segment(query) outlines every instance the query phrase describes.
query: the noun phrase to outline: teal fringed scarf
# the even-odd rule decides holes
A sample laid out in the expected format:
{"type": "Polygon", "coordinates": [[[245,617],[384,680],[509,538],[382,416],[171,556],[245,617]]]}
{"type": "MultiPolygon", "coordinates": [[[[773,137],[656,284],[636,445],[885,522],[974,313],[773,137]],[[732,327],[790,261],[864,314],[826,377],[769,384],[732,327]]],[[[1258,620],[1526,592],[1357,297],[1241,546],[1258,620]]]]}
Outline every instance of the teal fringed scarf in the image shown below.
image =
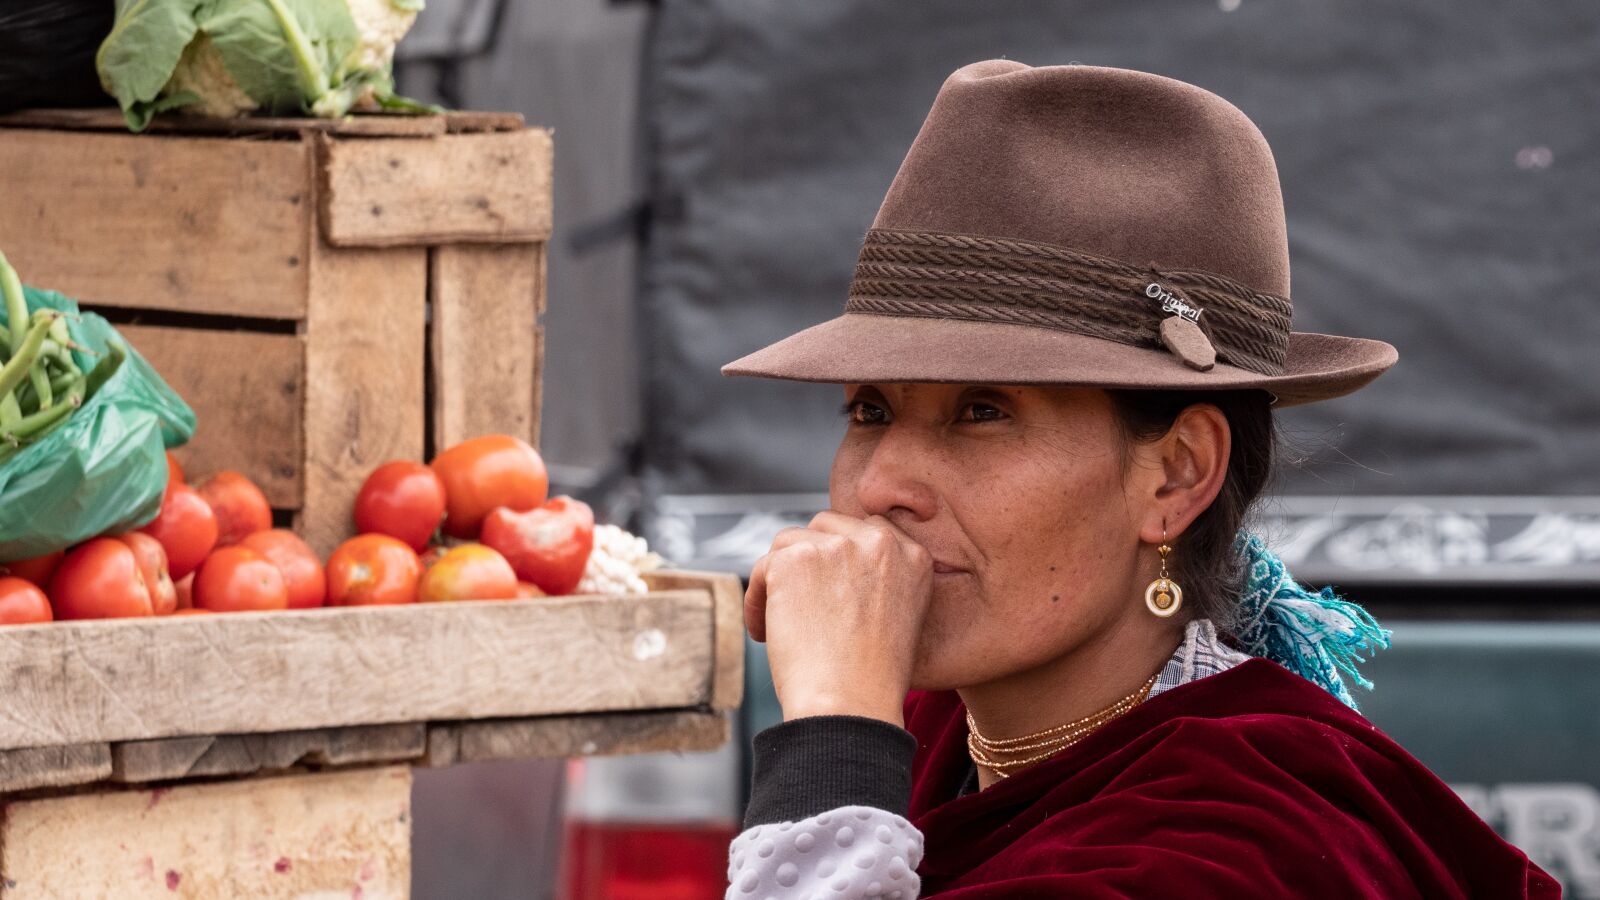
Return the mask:
{"type": "Polygon", "coordinates": [[[1281,559],[1270,551],[1260,536],[1241,529],[1235,539],[1234,551],[1243,555],[1249,572],[1241,600],[1240,623],[1235,633],[1247,653],[1272,660],[1324,688],[1353,709],[1359,710],[1340,673],[1350,674],[1357,684],[1370,690],[1374,685],[1356,670],[1354,663],[1366,662],[1360,652],[1389,648],[1392,631],[1382,628],[1361,606],[1337,596],[1332,587],[1324,587],[1318,594],[1309,593],[1294,580],[1281,559]]]}

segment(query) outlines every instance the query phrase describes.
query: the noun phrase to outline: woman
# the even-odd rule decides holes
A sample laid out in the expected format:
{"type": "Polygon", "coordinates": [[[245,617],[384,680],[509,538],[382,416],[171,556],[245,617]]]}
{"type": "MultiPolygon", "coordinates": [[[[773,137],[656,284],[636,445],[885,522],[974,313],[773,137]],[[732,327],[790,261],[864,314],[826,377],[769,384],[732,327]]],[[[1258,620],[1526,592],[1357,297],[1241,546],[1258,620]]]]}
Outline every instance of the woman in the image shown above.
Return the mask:
{"type": "Polygon", "coordinates": [[[1223,99],[1186,83],[1130,70],[992,61],[966,66],[946,81],[867,235],[844,314],[728,365],[724,373],[844,384],[848,428],[831,470],[829,511],[780,534],[752,572],[745,613],[752,637],[765,641],[785,722],[758,735],[747,830],[731,846],[729,897],[1490,897],[1558,897],[1558,884],[1498,836],[1426,768],[1360,716],[1343,680],[1367,651],[1388,645],[1388,632],[1330,590],[1307,594],[1243,522],[1271,473],[1273,409],[1337,397],[1364,387],[1398,359],[1383,341],[1292,332],[1284,211],[1271,151],[1251,121],[1223,99]]]}

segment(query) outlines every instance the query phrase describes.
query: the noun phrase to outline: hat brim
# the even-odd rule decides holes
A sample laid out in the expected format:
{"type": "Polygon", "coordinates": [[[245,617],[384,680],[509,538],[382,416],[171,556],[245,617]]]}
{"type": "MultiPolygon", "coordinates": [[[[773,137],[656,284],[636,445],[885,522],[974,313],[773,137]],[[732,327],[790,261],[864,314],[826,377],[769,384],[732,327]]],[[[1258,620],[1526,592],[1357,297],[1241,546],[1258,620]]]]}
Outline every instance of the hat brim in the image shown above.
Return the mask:
{"type": "Polygon", "coordinates": [[[1291,331],[1284,375],[1267,376],[1218,361],[1210,371],[1195,370],[1164,349],[1144,348],[1049,328],[942,318],[847,313],[804,330],[721,367],[722,374],[829,383],[871,383],[910,382],[1077,386],[1130,389],[1223,390],[1261,388],[1276,395],[1275,409],[1343,396],[1364,387],[1398,360],[1395,347],[1379,340],[1291,331]]]}

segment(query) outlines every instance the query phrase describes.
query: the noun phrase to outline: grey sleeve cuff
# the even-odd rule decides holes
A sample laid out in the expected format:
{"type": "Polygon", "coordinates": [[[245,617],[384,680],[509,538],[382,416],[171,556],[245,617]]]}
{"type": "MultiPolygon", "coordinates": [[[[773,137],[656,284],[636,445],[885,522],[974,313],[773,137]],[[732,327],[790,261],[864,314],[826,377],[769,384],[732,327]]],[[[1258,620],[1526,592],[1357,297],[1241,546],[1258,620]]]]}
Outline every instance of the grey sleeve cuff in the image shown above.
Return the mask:
{"type": "Polygon", "coordinates": [[[923,858],[923,835],[901,816],[873,807],[845,806],[797,821],[758,825],[746,830],[730,844],[727,900],[799,900],[824,896],[833,900],[918,900],[921,884],[915,870],[923,858]]]}
{"type": "Polygon", "coordinates": [[[800,718],[765,729],[754,737],[752,792],[743,823],[745,828],[780,822],[796,822],[842,806],[874,807],[904,818],[909,810],[912,760],[917,746],[914,736],[900,727],[873,718],[833,715],[800,718]]]}

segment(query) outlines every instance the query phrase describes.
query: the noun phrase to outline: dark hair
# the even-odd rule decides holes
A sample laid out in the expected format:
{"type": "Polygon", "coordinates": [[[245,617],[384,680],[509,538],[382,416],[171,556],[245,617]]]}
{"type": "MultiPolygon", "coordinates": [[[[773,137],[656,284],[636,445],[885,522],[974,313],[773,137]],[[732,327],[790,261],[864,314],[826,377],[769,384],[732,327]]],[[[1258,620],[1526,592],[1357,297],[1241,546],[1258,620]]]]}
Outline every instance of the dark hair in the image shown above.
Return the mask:
{"type": "Polygon", "coordinates": [[[1261,390],[1179,391],[1108,389],[1120,430],[1125,462],[1131,461],[1130,441],[1149,442],[1166,435],[1183,409],[1198,403],[1215,404],[1227,418],[1231,434],[1231,450],[1224,481],[1213,503],[1202,512],[1181,535],[1170,535],[1169,574],[1184,591],[1183,600],[1192,617],[1209,616],[1222,631],[1232,632],[1237,624],[1238,603],[1247,574],[1232,548],[1235,537],[1272,475],[1274,451],[1279,436],[1267,393],[1261,390]]]}

